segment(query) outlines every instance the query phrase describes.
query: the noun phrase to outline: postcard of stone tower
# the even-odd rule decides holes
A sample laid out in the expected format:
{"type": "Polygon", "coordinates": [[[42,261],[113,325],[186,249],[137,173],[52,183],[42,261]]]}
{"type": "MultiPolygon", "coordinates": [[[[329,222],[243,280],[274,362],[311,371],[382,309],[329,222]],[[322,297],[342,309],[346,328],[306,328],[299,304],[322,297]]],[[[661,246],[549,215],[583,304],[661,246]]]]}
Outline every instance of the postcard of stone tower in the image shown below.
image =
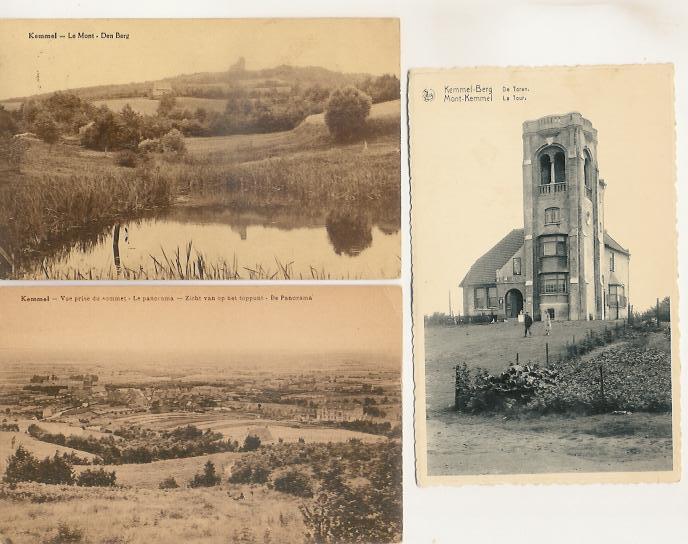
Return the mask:
{"type": "Polygon", "coordinates": [[[398,19],[389,18],[293,19],[108,19],[0,20],[0,280],[130,280],[397,279],[401,270],[400,44],[398,19]]]}
{"type": "Polygon", "coordinates": [[[677,248],[675,197],[675,157],[673,65],[484,68],[411,70],[409,82],[409,117],[412,202],[413,295],[417,478],[420,484],[668,482],[680,479],[677,248]]]}
{"type": "Polygon", "coordinates": [[[95,543],[164,544],[182,542],[209,544],[244,543],[289,544],[367,542],[396,543],[402,539],[401,367],[402,352],[402,302],[400,286],[220,286],[72,285],[56,287],[7,287],[0,289],[0,491],[0,541],[18,544],[49,543],[95,543]]]}

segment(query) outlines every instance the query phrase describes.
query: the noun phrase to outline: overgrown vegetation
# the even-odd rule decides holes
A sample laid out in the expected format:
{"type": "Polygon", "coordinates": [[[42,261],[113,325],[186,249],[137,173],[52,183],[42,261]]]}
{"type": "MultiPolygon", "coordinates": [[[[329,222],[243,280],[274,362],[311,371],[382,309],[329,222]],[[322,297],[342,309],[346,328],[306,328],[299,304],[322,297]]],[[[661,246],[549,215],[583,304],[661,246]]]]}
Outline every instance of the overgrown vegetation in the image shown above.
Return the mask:
{"type": "Polygon", "coordinates": [[[99,456],[94,462],[106,464],[148,463],[159,460],[192,457],[212,453],[239,451],[238,441],[224,440],[222,434],[209,430],[203,431],[191,425],[177,428],[171,431],[158,432],[132,429],[125,433],[126,439],[124,443],[117,440],[115,436],[100,437],[53,434],[47,432],[34,423],[28,429],[30,435],[39,440],[88,452],[99,456]]]}
{"type": "Polygon", "coordinates": [[[633,411],[662,412],[671,410],[671,353],[669,344],[663,336],[668,336],[669,327],[639,323],[634,327],[628,327],[614,333],[609,329],[588,336],[568,349],[568,357],[545,367],[534,364],[512,364],[502,373],[493,376],[483,369],[469,370],[465,363],[456,368],[456,385],[455,406],[457,410],[470,413],[528,411],[543,413],[598,413],[616,411],[633,411]],[[580,357],[585,353],[618,339],[622,341],[588,357],[580,357]]]}

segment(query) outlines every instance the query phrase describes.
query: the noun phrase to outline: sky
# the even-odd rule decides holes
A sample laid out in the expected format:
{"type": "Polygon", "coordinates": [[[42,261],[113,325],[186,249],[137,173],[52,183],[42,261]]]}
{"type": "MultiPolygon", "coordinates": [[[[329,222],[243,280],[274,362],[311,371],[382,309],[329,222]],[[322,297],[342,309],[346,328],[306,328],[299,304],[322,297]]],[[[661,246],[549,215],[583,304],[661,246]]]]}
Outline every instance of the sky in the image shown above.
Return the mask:
{"type": "Polygon", "coordinates": [[[388,361],[401,361],[401,293],[398,287],[372,286],[350,287],[247,287],[239,286],[173,287],[128,287],[8,287],[0,290],[0,362],[62,362],[154,364],[194,363],[231,364],[264,359],[271,354],[274,365],[286,364],[297,355],[342,354],[384,355],[388,361]],[[60,296],[135,296],[251,296],[310,295],[314,300],[305,302],[186,302],[88,302],[61,301],[60,296]],[[51,302],[22,302],[21,297],[47,296],[51,297],[51,302]]]}
{"type": "Polygon", "coordinates": [[[0,99],[86,86],[155,80],[184,73],[227,70],[239,57],[245,57],[247,69],[271,68],[281,64],[324,67],[336,71],[378,74],[389,73],[399,76],[399,22],[392,19],[363,19],[181,20],[85,20],[2,20],[0,24],[0,99]],[[128,34],[130,39],[62,39],[54,40],[28,39],[28,32],[43,33],[113,33],[128,34]]]}
{"type": "Polygon", "coordinates": [[[630,301],[638,311],[654,305],[656,298],[675,293],[677,277],[675,187],[675,155],[672,69],[669,65],[607,67],[483,68],[416,73],[410,77],[410,97],[411,171],[413,192],[414,298],[423,314],[449,311],[449,292],[454,313],[462,312],[462,290],[457,286],[475,261],[514,228],[523,228],[522,167],[523,159],[522,122],[548,115],[578,111],[598,129],[598,175],[607,182],[605,197],[605,228],[616,241],[630,250],[630,301]],[[467,86],[474,84],[494,87],[494,102],[453,103],[444,101],[445,86],[467,86]],[[528,87],[525,102],[502,101],[502,85],[528,87]],[[422,90],[433,87],[437,97],[433,102],[422,101],[422,90]]]}

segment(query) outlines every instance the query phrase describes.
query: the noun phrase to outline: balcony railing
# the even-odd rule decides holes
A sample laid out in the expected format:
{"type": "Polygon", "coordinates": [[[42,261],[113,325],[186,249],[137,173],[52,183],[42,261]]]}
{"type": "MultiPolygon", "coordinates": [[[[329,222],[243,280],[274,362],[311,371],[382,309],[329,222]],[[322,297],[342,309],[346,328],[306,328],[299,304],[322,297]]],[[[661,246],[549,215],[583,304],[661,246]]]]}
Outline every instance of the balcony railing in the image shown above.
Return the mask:
{"type": "Polygon", "coordinates": [[[539,195],[566,192],[567,188],[566,187],[567,185],[564,181],[559,183],[555,183],[543,184],[539,186],[539,195]]]}

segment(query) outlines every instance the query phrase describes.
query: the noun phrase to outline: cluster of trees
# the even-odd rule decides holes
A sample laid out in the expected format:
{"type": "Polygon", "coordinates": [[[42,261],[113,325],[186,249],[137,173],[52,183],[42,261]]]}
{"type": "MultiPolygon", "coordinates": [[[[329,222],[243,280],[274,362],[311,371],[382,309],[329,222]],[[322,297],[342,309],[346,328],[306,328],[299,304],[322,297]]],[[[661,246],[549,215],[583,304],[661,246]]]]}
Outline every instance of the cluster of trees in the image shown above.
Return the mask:
{"type": "Polygon", "coordinates": [[[308,533],[308,541],[320,543],[349,542],[395,542],[400,539],[402,520],[402,464],[401,443],[392,440],[374,444],[365,444],[358,440],[351,440],[345,443],[311,444],[276,444],[263,447],[260,451],[245,456],[234,465],[229,481],[233,483],[266,485],[276,490],[305,499],[300,508],[308,533]]]}
{"type": "Polygon", "coordinates": [[[151,431],[132,431],[126,433],[125,446],[113,436],[102,437],[66,435],[59,433],[49,433],[34,423],[28,427],[29,434],[39,440],[88,452],[98,456],[95,463],[110,464],[142,464],[160,460],[193,457],[213,453],[243,451],[254,451],[260,447],[261,441],[257,436],[247,435],[242,446],[235,440],[223,440],[223,434],[209,430],[203,431],[191,425],[158,434],[151,431]]]}
{"type": "Polygon", "coordinates": [[[69,461],[67,456],[55,454],[52,458],[48,456],[42,460],[38,459],[22,446],[19,446],[9,458],[3,481],[10,484],[15,484],[21,482],[34,482],[50,484],[89,486],[114,486],[116,482],[116,472],[108,472],[101,468],[97,470],[88,469],[82,472],[77,476],[74,472],[72,465],[69,461]]]}

